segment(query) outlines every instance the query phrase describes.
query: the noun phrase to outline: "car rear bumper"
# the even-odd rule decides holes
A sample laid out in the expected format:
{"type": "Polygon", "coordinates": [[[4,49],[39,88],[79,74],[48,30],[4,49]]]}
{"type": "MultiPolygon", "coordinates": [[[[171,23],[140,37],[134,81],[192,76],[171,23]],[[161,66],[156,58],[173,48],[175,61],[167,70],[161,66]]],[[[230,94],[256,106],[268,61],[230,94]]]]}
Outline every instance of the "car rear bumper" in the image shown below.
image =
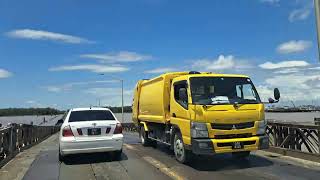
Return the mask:
{"type": "Polygon", "coordinates": [[[267,136],[252,136],[254,137],[246,138],[225,139],[192,139],[192,146],[191,146],[193,154],[201,154],[205,155],[206,154],[208,155],[218,153],[227,153],[243,151],[251,151],[263,149],[268,149],[269,147],[269,137],[267,136]],[[232,143],[234,142],[239,142],[243,144],[243,148],[239,149],[233,149],[232,147],[232,143]]]}
{"type": "Polygon", "coordinates": [[[114,138],[99,140],[93,140],[87,141],[89,140],[83,141],[85,140],[79,141],[74,140],[72,141],[60,141],[60,151],[61,155],[77,154],[82,153],[88,153],[103,152],[107,152],[121,150],[123,145],[123,136],[118,137],[114,138]]]}

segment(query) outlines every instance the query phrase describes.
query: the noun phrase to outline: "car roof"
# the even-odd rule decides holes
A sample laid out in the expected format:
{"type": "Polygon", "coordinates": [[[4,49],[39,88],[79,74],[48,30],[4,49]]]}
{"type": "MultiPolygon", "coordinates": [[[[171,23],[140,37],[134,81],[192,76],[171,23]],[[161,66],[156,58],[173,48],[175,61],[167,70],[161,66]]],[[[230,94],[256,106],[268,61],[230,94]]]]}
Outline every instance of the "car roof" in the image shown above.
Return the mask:
{"type": "Polygon", "coordinates": [[[82,108],[72,108],[71,111],[81,111],[96,110],[105,110],[110,111],[110,109],[109,108],[99,107],[86,107],[82,108]]]}

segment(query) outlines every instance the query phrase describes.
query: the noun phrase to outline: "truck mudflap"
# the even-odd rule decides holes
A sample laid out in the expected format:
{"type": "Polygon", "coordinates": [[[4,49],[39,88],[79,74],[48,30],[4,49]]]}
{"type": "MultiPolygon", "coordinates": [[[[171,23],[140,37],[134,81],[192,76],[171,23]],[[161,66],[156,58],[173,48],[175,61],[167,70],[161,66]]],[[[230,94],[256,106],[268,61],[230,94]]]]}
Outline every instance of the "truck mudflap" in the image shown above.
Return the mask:
{"type": "Polygon", "coordinates": [[[208,155],[218,153],[227,153],[243,151],[251,151],[255,150],[268,149],[269,147],[269,137],[267,136],[254,136],[256,137],[237,139],[229,139],[225,140],[221,139],[217,140],[213,139],[192,139],[191,149],[194,154],[203,155],[208,155]],[[223,147],[217,147],[218,143],[224,144],[227,146],[223,147]],[[233,144],[237,144],[238,143],[240,147],[241,148],[237,148],[233,147],[233,144]],[[253,143],[251,144],[247,144],[251,142],[253,143]]]}

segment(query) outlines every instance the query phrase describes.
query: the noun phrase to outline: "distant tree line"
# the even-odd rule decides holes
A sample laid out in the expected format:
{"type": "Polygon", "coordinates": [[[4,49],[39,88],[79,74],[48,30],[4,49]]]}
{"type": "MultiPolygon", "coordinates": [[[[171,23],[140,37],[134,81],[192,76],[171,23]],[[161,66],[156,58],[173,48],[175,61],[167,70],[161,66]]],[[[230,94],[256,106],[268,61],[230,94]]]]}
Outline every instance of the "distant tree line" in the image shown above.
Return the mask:
{"type": "MultiPolygon", "coordinates": [[[[107,106],[107,108],[108,108],[114,113],[121,113],[122,111],[122,107],[115,107],[107,106]]],[[[124,106],[124,112],[127,113],[131,113],[132,111],[132,107],[130,106],[124,106]]]]}
{"type": "Polygon", "coordinates": [[[31,115],[51,115],[62,114],[65,112],[63,111],[52,108],[48,108],[50,107],[46,108],[12,108],[0,109],[0,116],[14,116],[31,115]]]}

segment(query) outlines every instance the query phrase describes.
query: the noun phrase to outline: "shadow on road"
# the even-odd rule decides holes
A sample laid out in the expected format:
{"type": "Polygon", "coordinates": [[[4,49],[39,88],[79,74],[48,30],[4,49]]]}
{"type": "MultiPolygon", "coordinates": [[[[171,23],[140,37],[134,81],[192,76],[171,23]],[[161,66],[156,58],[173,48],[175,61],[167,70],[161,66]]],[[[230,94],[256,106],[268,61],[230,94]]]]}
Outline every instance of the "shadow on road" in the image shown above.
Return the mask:
{"type": "MultiPolygon", "coordinates": [[[[261,167],[272,166],[273,162],[265,158],[251,154],[247,159],[242,159],[244,160],[233,158],[231,154],[215,154],[217,155],[207,156],[199,156],[195,155],[190,163],[186,165],[188,166],[199,171],[213,171],[226,170],[243,169],[255,167],[261,167]]],[[[160,151],[173,158],[175,158],[174,155],[173,151],[168,148],[167,146],[163,145],[157,145],[156,149],[160,151]]]]}
{"type": "Polygon", "coordinates": [[[66,165],[70,165],[89,164],[100,163],[116,161],[121,161],[128,160],[128,158],[126,154],[124,153],[123,152],[120,159],[115,159],[115,157],[113,153],[111,152],[107,152],[109,153],[97,153],[83,154],[69,155],[64,161],[64,162],[66,165]]]}
{"type": "Polygon", "coordinates": [[[238,159],[232,158],[231,154],[216,154],[218,155],[206,156],[195,156],[195,157],[192,162],[188,164],[191,167],[199,171],[213,171],[226,170],[243,169],[255,167],[264,167],[273,165],[273,162],[265,158],[254,155],[250,155],[247,159],[238,159]]]}

